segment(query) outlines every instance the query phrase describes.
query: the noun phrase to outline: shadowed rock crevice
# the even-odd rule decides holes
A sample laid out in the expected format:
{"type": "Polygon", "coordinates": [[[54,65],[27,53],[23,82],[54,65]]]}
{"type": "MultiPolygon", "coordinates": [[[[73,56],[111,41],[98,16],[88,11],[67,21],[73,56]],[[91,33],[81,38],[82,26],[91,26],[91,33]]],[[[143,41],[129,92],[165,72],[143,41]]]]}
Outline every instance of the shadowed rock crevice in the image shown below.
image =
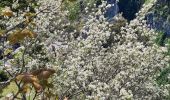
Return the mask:
{"type": "Polygon", "coordinates": [[[119,0],[118,4],[119,8],[119,12],[122,13],[123,13],[122,16],[129,21],[134,19],[136,16],[135,14],[139,11],[141,7],[144,2],[144,0],[119,0]]]}

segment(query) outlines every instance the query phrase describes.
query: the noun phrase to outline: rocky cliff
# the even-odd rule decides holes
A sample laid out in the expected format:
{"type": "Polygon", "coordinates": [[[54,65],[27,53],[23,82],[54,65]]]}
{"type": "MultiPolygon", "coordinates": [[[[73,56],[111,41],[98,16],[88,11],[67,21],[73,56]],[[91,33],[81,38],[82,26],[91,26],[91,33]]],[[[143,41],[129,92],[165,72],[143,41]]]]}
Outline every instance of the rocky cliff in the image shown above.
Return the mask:
{"type": "Polygon", "coordinates": [[[170,37],[170,0],[158,0],[156,6],[155,4],[148,14],[147,13],[146,18],[147,22],[150,27],[155,29],[159,31],[161,31],[165,33],[167,37],[170,37]]]}
{"type": "MultiPolygon", "coordinates": [[[[157,0],[156,6],[155,4],[150,10],[146,16],[146,18],[148,26],[149,27],[161,32],[165,33],[166,37],[170,37],[170,0],[157,0]]],[[[144,3],[147,3],[151,0],[119,0],[119,2],[114,2],[117,0],[107,0],[108,2],[113,4],[113,2],[115,6],[108,9],[107,13],[107,17],[111,18],[112,17],[118,13],[122,13],[123,17],[129,21],[135,18],[136,16],[136,14],[140,9],[144,3]]]]}

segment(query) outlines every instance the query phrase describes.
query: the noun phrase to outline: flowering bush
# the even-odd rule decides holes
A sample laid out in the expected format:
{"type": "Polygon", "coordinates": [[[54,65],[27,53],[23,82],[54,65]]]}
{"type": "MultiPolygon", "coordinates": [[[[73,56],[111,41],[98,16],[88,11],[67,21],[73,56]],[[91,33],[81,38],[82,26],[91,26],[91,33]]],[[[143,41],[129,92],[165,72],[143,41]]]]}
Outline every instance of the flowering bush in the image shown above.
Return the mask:
{"type": "MultiPolygon", "coordinates": [[[[161,70],[168,65],[169,57],[162,54],[168,51],[166,47],[158,47],[154,42],[157,34],[154,30],[147,28],[146,22],[144,19],[146,12],[155,4],[156,0],[152,0],[142,8],[135,19],[128,23],[119,15],[115,16],[112,22],[108,22],[104,15],[106,8],[114,5],[107,5],[107,2],[103,1],[101,5],[97,8],[95,8],[96,5],[87,6],[81,16],[75,21],[70,21],[69,16],[70,14],[68,10],[62,10],[63,0],[41,0],[36,2],[40,7],[35,8],[35,12],[41,12],[36,15],[34,22],[37,25],[30,32],[29,30],[20,32],[28,35],[24,43],[25,43],[26,47],[21,47],[15,52],[16,58],[22,61],[22,56],[19,54],[26,48],[24,60],[25,62],[24,72],[32,72],[30,73],[17,75],[15,80],[23,81],[23,83],[30,83],[38,91],[44,90],[41,94],[44,96],[41,98],[49,98],[52,96],[60,100],[66,99],[79,100],[92,100],[133,99],[164,99],[168,94],[166,87],[160,87],[157,85],[155,80],[161,70]],[[40,88],[43,87],[44,80],[40,80],[39,73],[34,76],[33,71],[35,69],[43,73],[43,67],[48,68],[53,68],[51,75],[56,71],[49,84],[46,80],[47,86],[52,86],[52,88],[40,88]],[[39,34],[38,35],[33,43],[29,41],[29,38],[35,35],[34,32],[39,34]],[[116,31],[114,24],[120,25],[116,31]],[[29,80],[24,80],[25,76],[29,80]],[[121,22],[124,24],[117,24],[121,22]],[[105,45],[110,44],[109,47],[105,45]]],[[[17,20],[22,18],[18,17],[10,20],[6,24],[12,27],[17,23],[17,20]]],[[[11,60],[8,61],[13,67],[14,65],[11,60]]],[[[8,41],[13,43],[13,39],[8,41]]],[[[20,40],[20,36],[17,41],[20,40]]]]}
{"type": "MultiPolygon", "coordinates": [[[[74,22],[70,23],[67,19],[67,11],[64,11],[57,16],[51,16],[51,24],[49,20],[46,21],[47,25],[45,26],[41,26],[43,30],[49,30],[44,33],[48,33],[49,36],[44,43],[49,49],[51,57],[57,71],[54,83],[58,97],[62,99],[62,98],[67,97],[74,99],[92,99],[96,98],[101,99],[136,99],[163,98],[165,95],[165,91],[157,86],[154,80],[157,74],[162,69],[167,65],[168,57],[164,56],[163,52],[166,52],[166,48],[160,48],[154,44],[154,40],[157,34],[152,30],[148,29],[143,19],[145,14],[148,10],[155,3],[151,1],[148,5],[144,5],[138,14],[137,18],[132,21],[124,27],[121,28],[121,32],[119,33],[114,32],[111,28],[112,27],[111,23],[107,22],[103,15],[106,7],[106,2],[103,2],[98,9],[92,8],[89,13],[89,9],[85,7],[87,15],[80,18],[79,22],[74,22]],[[103,46],[107,41],[112,34],[113,41],[114,41],[110,47],[104,48],[103,46]],[[62,16],[63,19],[57,18],[58,16],[62,16]],[[53,29],[54,30],[50,32],[50,29],[53,29]],[[45,27],[50,26],[50,28],[45,27]]],[[[117,15],[113,20],[118,20],[121,18],[117,15]]],[[[54,12],[49,12],[53,15],[54,12]]],[[[49,17],[50,19],[49,15],[45,15],[49,17]]],[[[60,2],[56,2],[56,4],[60,2]]]]}

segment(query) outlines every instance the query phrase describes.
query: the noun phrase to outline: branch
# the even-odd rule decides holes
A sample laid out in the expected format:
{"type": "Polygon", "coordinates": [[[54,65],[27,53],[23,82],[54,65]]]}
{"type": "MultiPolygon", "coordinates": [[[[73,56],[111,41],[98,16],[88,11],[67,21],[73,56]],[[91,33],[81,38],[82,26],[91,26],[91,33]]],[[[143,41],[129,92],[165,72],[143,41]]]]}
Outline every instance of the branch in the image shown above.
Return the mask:
{"type": "MultiPolygon", "coordinates": [[[[11,31],[17,28],[26,27],[29,25],[27,24],[25,24],[25,20],[23,21],[11,28],[5,31],[4,34],[7,34],[11,31]]],[[[43,9],[36,14],[35,16],[31,16],[30,19],[34,18],[36,16],[45,10],[47,10],[48,6],[47,8],[43,9]]]]}

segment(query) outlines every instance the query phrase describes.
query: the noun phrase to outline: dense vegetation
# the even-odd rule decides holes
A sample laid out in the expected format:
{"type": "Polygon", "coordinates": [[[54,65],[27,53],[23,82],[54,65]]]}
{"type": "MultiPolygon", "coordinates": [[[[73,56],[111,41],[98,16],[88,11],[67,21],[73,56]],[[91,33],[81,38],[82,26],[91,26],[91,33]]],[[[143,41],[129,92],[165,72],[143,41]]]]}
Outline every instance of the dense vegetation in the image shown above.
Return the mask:
{"type": "Polygon", "coordinates": [[[169,30],[169,6],[170,2],[167,0],[4,0],[0,2],[0,99],[5,100],[78,100],[159,100],[170,99],[170,75],[169,59],[170,53],[170,42],[168,38],[169,30]],[[166,27],[161,28],[160,23],[165,23],[166,27]]]}

